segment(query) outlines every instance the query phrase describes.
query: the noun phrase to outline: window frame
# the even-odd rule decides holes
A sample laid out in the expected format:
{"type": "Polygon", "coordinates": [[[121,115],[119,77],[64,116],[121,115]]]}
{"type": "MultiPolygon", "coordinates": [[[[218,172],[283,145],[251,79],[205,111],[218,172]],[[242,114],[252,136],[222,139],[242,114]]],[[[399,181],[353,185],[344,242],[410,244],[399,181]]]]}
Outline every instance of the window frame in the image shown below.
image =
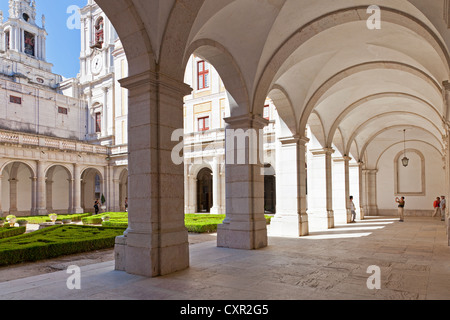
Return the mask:
{"type": "Polygon", "coordinates": [[[210,75],[209,64],[204,60],[202,60],[197,62],[197,90],[202,90],[211,88],[210,87],[210,75]],[[204,80],[208,78],[208,81],[204,80]]]}
{"type": "Polygon", "coordinates": [[[210,130],[211,124],[211,119],[209,115],[207,116],[201,116],[197,118],[197,128],[198,132],[204,132],[210,130]],[[208,126],[206,126],[206,119],[208,122],[208,126]],[[200,123],[202,122],[202,127],[200,127],[200,123]]]}

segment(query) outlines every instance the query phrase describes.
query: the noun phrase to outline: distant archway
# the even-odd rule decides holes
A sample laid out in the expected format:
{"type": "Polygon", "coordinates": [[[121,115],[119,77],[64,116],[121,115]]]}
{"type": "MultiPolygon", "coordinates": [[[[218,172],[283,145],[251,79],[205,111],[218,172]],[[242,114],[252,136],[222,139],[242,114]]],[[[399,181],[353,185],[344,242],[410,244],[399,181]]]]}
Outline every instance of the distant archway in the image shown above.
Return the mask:
{"type": "Polygon", "coordinates": [[[208,168],[204,168],[197,174],[197,212],[202,213],[210,213],[213,202],[213,190],[212,171],[208,168]]]}

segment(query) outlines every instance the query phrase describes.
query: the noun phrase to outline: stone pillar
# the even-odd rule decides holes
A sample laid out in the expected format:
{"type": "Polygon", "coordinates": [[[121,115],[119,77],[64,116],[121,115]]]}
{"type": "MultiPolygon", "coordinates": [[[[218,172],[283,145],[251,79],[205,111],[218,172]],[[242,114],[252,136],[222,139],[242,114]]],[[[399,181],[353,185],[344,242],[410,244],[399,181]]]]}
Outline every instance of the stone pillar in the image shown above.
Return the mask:
{"type": "Polygon", "coordinates": [[[17,209],[17,184],[18,180],[14,178],[13,179],[9,179],[10,195],[10,203],[9,214],[14,215],[16,215],[18,210],[17,209]]]}
{"type": "Polygon", "coordinates": [[[334,228],[334,216],[332,190],[332,155],[335,151],[330,148],[326,148],[322,149],[315,149],[310,151],[312,155],[310,168],[308,168],[308,191],[310,194],[310,199],[309,203],[311,210],[309,216],[314,213],[314,218],[318,218],[321,224],[323,219],[327,222],[325,224],[328,229],[334,228]]]}
{"type": "Polygon", "coordinates": [[[45,167],[45,163],[41,161],[37,161],[37,177],[36,200],[36,214],[39,215],[47,215],[48,213],[47,209],[46,196],[46,184],[45,167]]]}
{"type": "Polygon", "coordinates": [[[31,182],[31,195],[32,199],[31,208],[31,215],[37,215],[37,191],[36,193],[37,187],[37,178],[38,177],[34,176],[30,178],[31,182]]]}
{"type": "Polygon", "coordinates": [[[267,120],[259,116],[251,115],[245,115],[226,119],[226,164],[225,168],[226,190],[226,218],[222,224],[218,226],[217,245],[221,247],[250,250],[262,248],[268,245],[267,229],[264,214],[264,167],[262,154],[263,148],[263,129],[267,124],[267,120]]]}
{"type": "Polygon", "coordinates": [[[46,183],[46,208],[47,212],[51,213],[53,210],[53,188],[53,181],[49,180],[47,180],[46,183]]]}
{"type": "MultiPolygon", "coordinates": [[[[121,201],[125,201],[120,199],[121,192],[120,191],[120,179],[113,179],[112,183],[113,185],[112,206],[111,211],[116,212],[120,212],[122,208],[121,207],[121,201]]],[[[123,200],[125,197],[124,195],[123,200]]]]}
{"type": "Polygon", "coordinates": [[[333,161],[333,172],[332,170],[333,178],[333,210],[335,218],[342,222],[347,220],[346,216],[347,214],[347,203],[346,198],[347,194],[346,185],[346,162],[344,157],[337,157],[332,159],[333,161]]]}
{"type": "Polygon", "coordinates": [[[347,223],[350,223],[352,220],[351,206],[350,195],[350,165],[351,157],[345,156],[343,157],[344,161],[344,181],[345,187],[344,185],[345,195],[345,201],[347,217],[347,223]]]}
{"type": "Polygon", "coordinates": [[[213,206],[211,209],[211,214],[220,214],[220,183],[219,185],[220,177],[220,168],[219,163],[217,157],[214,157],[213,160],[212,164],[213,178],[213,188],[212,186],[213,192],[213,206]]]}
{"type": "Polygon", "coordinates": [[[80,213],[84,213],[84,210],[81,205],[82,192],[81,187],[81,172],[80,167],[78,164],[74,164],[73,167],[73,173],[74,171],[73,178],[73,208],[72,212],[76,214],[80,213]]]}
{"type": "Polygon", "coordinates": [[[277,178],[277,208],[275,217],[272,219],[270,229],[272,235],[297,237],[301,236],[305,236],[309,234],[309,227],[307,210],[306,187],[306,145],[310,139],[306,138],[291,137],[289,138],[283,138],[279,139],[280,145],[277,149],[277,170],[276,174],[277,178]]]}
{"type": "Polygon", "coordinates": [[[364,171],[365,175],[365,195],[366,207],[365,214],[369,216],[378,216],[377,195],[377,183],[376,179],[378,170],[374,169],[366,169],[362,171],[364,171]]]}
{"type": "Polygon", "coordinates": [[[124,235],[116,239],[115,255],[116,259],[116,269],[132,274],[153,277],[169,274],[189,267],[189,248],[188,235],[184,221],[184,172],[183,165],[176,165],[172,158],[172,152],[180,141],[171,141],[172,134],[177,130],[183,130],[183,97],[191,92],[191,88],[181,82],[171,79],[160,73],[154,73],[150,71],[120,80],[122,87],[129,90],[129,191],[129,227],[124,235]]]}
{"type": "Polygon", "coordinates": [[[74,179],[70,178],[68,179],[69,191],[69,202],[68,213],[73,213],[74,204],[73,200],[73,193],[74,179]]]}
{"type": "Polygon", "coordinates": [[[3,217],[2,200],[2,175],[0,175],[0,217],[3,217]]]}

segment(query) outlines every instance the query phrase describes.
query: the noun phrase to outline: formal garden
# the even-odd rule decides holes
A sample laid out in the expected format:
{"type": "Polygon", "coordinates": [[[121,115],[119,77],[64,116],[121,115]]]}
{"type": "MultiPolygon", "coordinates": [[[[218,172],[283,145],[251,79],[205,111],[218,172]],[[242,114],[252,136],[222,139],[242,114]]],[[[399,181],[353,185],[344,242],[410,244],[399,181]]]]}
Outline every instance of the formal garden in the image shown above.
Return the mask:
{"type": "MultiPolygon", "coordinates": [[[[114,247],[116,237],[123,234],[128,226],[128,212],[109,212],[96,215],[90,213],[61,215],[53,214],[42,216],[17,217],[10,215],[0,219],[0,266],[4,266],[53,258],[67,255],[112,248],[114,247]]],[[[189,233],[215,233],[219,224],[225,219],[225,215],[195,214],[185,214],[185,224],[189,233]]],[[[271,216],[266,216],[266,222],[270,223],[271,216]]]]}

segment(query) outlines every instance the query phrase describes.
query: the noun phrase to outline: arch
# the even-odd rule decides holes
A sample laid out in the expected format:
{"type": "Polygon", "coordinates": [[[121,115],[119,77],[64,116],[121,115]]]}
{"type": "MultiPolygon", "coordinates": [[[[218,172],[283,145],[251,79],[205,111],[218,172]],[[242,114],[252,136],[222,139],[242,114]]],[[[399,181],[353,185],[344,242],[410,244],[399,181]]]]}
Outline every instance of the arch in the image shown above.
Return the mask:
{"type": "MultiPolygon", "coordinates": [[[[332,146],[330,146],[326,145],[326,137],[324,128],[322,120],[320,116],[317,112],[313,110],[308,120],[308,125],[312,134],[317,142],[319,143],[322,148],[327,148],[332,146]]],[[[314,139],[311,139],[311,142],[314,143],[314,139]]]]}
{"type": "Polygon", "coordinates": [[[440,118],[442,118],[438,110],[430,103],[421,98],[407,93],[399,92],[382,92],[384,93],[379,93],[365,97],[353,103],[341,112],[332,125],[328,135],[327,144],[329,145],[331,144],[336,131],[339,125],[350,113],[366,103],[372,101],[379,99],[386,98],[403,98],[418,102],[425,105],[429,109],[440,118]]]}
{"type": "Polygon", "coordinates": [[[72,186],[73,175],[70,169],[64,164],[52,164],[45,169],[46,183],[46,208],[49,213],[71,213],[73,205],[73,201],[72,194],[73,193],[72,186]],[[58,168],[61,168],[61,171],[65,173],[66,177],[64,182],[64,177],[60,177],[58,173],[58,168]],[[55,177],[55,172],[56,174],[56,180],[55,177]]]}
{"type": "Polygon", "coordinates": [[[30,171],[32,177],[36,177],[36,174],[35,165],[31,164],[30,161],[22,160],[8,160],[8,161],[4,163],[0,169],[0,176],[2,175],[4,170],[8,165],[16,163],[20,163],[25,165],[30,171]]]}
{"type": "Polygon", "coordinates": [[[440,130],[432,121],[427,118],[415,113],[411,112],[403,112],[393,111],[395,112],[391,112],[380,114],[374,117],[370,118],[356,128],[351,136],[348,141],[346,150],[345,151],[346,154],[349,154],[350,150],[350,146],[352,142],[356,139],[356,137],[362,129],[369,126],[369,123],[379,119],[383,117],[399,114],[404,116],[406,114],[412,115],[422,119],[433,127],[438,131],[440,132],[440,130]]]}
{"type": "MultiPolygon", "coordinates": [[[[299,47],[318,34],[324,31],[345,23],[356,22],[365,22],[367,15],[367,6],[355,6],[327,13],[311,21],[293,32],[291,36],[282,43],[271,56],[265,65],[262,73],[258,81],[253,100],[255,108],[262,104],[274,78],[280,67],[295,51],[299,47]]],[[[436,51],[440,57],[443,64],[446,68],[447,75],[449,73],[450,57],[446,46],[436,32],[417,18],[406,12],[383,6],[379,6],[383,14],[383,23],[391,23],[404,27],[415,32],[425,39],[436,51]]],[[[301,122],[300,130],[306,126],[307,116],[305,120],[301,122]]]]}
{"type": "Polygon", "coordinates": [[[407,124],[405,125],[396,125],[385,128],[382,129],[375,133],[372,137],[368,139],[364,146],[361,149],[360,156],[359,154],[360,158],[362,158],[371,142],[378,136],[383,133],[390,130],[399,128],[403,128],[407,127],[416,129],[420,131],[423,131],[429,134],[437,140],[441,147],[443,147],[442,142],[431,133],[427,130],[421,127],[409,125],[407,124]]]}
{"type": "Polygon", "coordinates": [[[426,185],[425,162],[425,158],[423,154],[418,150],[413,148],[405,149],[405,152],[410,153],[414,153],[418,155],[421,160],[420,168],[421,168],[420,176],[421,188],[418,192],[402,192],[400,189],[400,178],[399,161],[400,157],[404,155],[404,151],[403,150],[396,155],[394,159],[394,191],[396,196],[404,195],[425,196],[426,185]]]}
{"type": "MultiPolygon", "coordinates": [[[[385,150],[382,151],[377,159],[375,167],[377,169],[379,169],[379,162],[383,155],[390,149],[395,146],[401,144],[402,146],[404,142],[402,140],[401,142],[397,142],[386,147],[385,150]]],[[[407,143],[414,142],[423,143],[429,146],[439,153],[442,157],[443,156],[442,152],[435,146],[428,142],[419,140],[406,140],[407,143]]]]}
{"type": "Polygon", "coordinates": [[[36,177],[32,168],[26,161],[17,160],[15,161],[8,161],[2,168],[0,176],[2,180],[0,194],[2,198],[1,202],[2,206],[0,209],[10,214],[24,216],[34,214],[36,204],[35,201],[35,196],[33,190],[35,186],[36,177]]]}
{"type": "Polygon", "coordinates": [[[442,95],[442,86],[438,83],[427,74],[416,68],[399,62],[379,61],[369,62],[353,66],[341,71],[333,76],[320,86],[309,99],[306,105],[300,120],[299,130],[303,130],[305,128],[310,115],[322,97],[335,85],[341,81],[351,76],[368,70],[385,69],[402,71],[408,73],[421,79],[433,87],[438,95],[442,95]]]}
{"type": "Polygon", "coordinates": [[[209,62],[217,71],[227,91],[230,110],[230,115],[235,116],[245,114],[249,112],[250,104],[247,86],[243,77],[243,74],[232,55],[224,46],[217,42],[209,39],[203,39],[193,42],[187,49],[183,61],[183,67],[185,68],[192,54],[194,54],[209,62]],[[247,109],[241,111],[243,105],[247,109]]]}
{"type": "Polygon", "coordinates": [[[213,171],[205,167],[199,171],[197,175],[197,212],[202,213],[210,213],[213,205],[213,181],[212,177],[213,171]]]}
{"type": "Polygon", "coordinates": [[[264,164],[264,210],[266,214],[276,214],[276,173],[274,167],[269,163],[264,164]]]}
{"type": "Polygon", "coordinates": [[[96,2],[106,15],[113,25],[121,41],[128,60],[129,68],[129,76],[141,74],[146,71],[156,70],[156,63],[158,55],[153,48],[150,37],[145,24],[141,17],[139,9],[136,5],[129,0],[125,0],[121,1],[115,0],[113,6],[110,0],[96,0],[96,2]]]}
{"type": "Polygon", "coordinates": [[[268,96],[273,102],[277,109],[277,112],[279,116],[281,125],[280,128],[281,129],[280,136],[282,137],[287,136],[296,135],[298,130],[295,111],[291,100],[286,90],[281,86],[275,84],[271,89],[268,96]]]}
{"type": "Polygon", "coordinates": [[[81,177],[81,206],[84,210],[84,212],[93,212],[93,208],[95,200],[97,199],[101,202],[102,195],[106,196],[104,193],[105,184],[102,172],[98,168],[92,167],[87,167],[82,170],[80,175],[81,177]]]}

